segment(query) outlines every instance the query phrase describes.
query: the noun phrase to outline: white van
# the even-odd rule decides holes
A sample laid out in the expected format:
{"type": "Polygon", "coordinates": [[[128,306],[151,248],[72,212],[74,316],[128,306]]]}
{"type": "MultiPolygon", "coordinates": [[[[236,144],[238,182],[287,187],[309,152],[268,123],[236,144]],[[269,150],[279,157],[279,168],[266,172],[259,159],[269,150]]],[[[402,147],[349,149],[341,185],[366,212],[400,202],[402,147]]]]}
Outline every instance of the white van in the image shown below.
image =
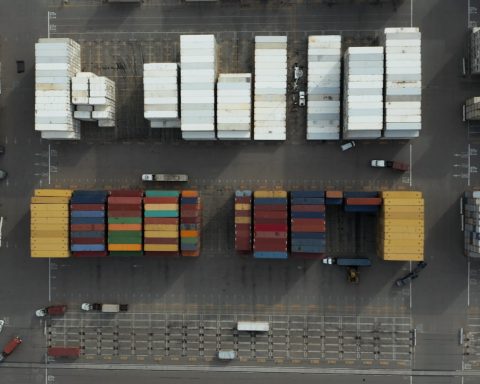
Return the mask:
{"type": "Polygon", "coordinates": [[[226,350],[222,351],[218,351],[217,356],[219,360],[234,360],[236,357],[236,352],[233,350],[226,350]]]}

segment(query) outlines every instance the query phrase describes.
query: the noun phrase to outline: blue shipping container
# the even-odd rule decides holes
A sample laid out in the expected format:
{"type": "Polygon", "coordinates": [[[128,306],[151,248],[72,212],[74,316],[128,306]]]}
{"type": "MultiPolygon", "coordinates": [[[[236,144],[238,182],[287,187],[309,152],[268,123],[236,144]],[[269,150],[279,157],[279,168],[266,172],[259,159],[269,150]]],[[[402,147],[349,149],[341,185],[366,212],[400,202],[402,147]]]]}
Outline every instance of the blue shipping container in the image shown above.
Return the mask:
{"type": "Polygon", "coordinates": [[[72,197],[70,200],[70,204],[105,204],[107,198],[102,196],[79,196],[77,197],[72,197]]]}
{"type": "Polygon", "coordinates": [[[380,207],[381,206],[376,206],[358,205],[345,205],[344,207],[344,211],[347,212],[362,212],[375,213],[379,211],[380,207]]]}
{"type": "Polygon", "coordinates": [[[343,198],[326,198],[325,201],[325,205],[342,205],[343,203],[343,198]]]}
{"type": "Polygon", "coordinates": [[[92,218],[76,217],[72,217],[70,220],[70,224],[103,224],[105,223],[105,219],[103,217],[97,218],[92,218]]]}
{"type": "Polygon", "coordinates": [[[79,252],[84,251],[105,251],[105,246],[101,244],[73,244],[71,247],[71,251],[75,252],[75,251],[79,252]]]}
{"type": "Polygon", "coordinates": [[[325,199],[323,198],[292,198],[291,200],[291,204],[306,205],[313,204],[317,204],[321,205],[325,204],[325,199]]]}
{"type": "Polygon", "coordinates": [[[292,252],[301,253],[325,253],[325,249],[324,247],[314,246],[295,246],[293,244],[291,248],[292,252]]]}
{"type": "Polygon", "coordinates": [[[251,197],[252,195],[252,191],[248,190],[238,190],[235,192],[235,196],[238,197],[251,197]]]}
{"type": "Polygon", "coordinates": [[[180,246],[181,250],[184,251],[196,251],[198,248],[198,244],[193,244],[181,243],[180,246]]]}
{"type": "Polygon", "coordinates": [[[87,231],[81,232],[73,231],[75,232],[70,232],[70,237],[75,238],[103,238],[105,235],[106,234],[102,231],[87,231]]]}
{"type": "Polygon", "coordinates": [[[71,211],[71,217],[104,217],[105,215],[104,211],[71,211]]]}
{"type": "Polygon", "coordinates": [[[291,245],[299,246],[303,245],[310,246],[321,246],[325,247],[326,243],[326,240],[324,239],[292,239],[291,243],[293,244],[291,245]]]}
{"type": "Polygon", "coordinates": [[[327,238],[325,232],[293,232],[292,231],[291,236],[293,242],[293,239],[323,239],[327,238]]]}
{"type": "Polygon", "coordinates": [[[323,191],[291,191],[290,194],[291,198],[324,198],[325,194],[325,192],[323,191]]]}
{"type": "Polygon", "coordinates": [[[364,192],[366,191],[362,191],[360,192],[344,192],[344,198],[362,198],[375,197],[379,197],[379,193],[376,191],[372,191],[364,192]]]}
{"type": "Polygon", "coordinates": [[[254,198],[254,203],[260,205],[283,205],[281,204],[287,205],[288,201],[287,198],[254,198]]]}
{"type": "Polygon", "coordinates": [[[325,212],[291,212],[291,218],[321,218],[321,219],[325,218],[325,212]]]}
{"type": "Polygon", "coordinates": [[[181,204],[197,204],[198,202],[198,197],[193,197],[185,198],[187,197],[182,197],[181,200],[181,204]]]}
{"type": "Polygon", "coordinates": [[[254,258],[261,259],[288,259],[288,252],[253,252],[254,258]]]}

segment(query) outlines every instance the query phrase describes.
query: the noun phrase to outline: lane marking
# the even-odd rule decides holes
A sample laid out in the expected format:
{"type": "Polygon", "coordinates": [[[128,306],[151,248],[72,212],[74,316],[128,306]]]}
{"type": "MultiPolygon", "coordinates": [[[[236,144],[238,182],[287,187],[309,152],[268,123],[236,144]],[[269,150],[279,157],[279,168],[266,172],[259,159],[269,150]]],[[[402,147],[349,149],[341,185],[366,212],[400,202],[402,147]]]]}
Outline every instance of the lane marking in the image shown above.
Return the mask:
{"type": "Polygon", "coordinates": [[[413,27],[413,0],[411,0],[410,5],[410,27],[413,27]]]}

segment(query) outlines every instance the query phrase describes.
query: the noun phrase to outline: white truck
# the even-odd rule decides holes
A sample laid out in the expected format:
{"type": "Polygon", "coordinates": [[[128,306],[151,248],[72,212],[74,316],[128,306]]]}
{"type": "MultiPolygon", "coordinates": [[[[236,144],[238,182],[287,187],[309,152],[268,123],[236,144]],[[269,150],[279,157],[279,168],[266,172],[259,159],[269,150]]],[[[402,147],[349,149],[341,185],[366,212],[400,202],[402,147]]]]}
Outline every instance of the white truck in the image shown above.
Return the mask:
{"type": "Polygon", "coordinates": [[[167,182],[187,182],[188,180],[188,175],[182,174],[142,174],[142,181],[146,181],[167,182]]]}
{"type": "Polygon", "coordinates": [[[113,313],[124,312],[128,311],[128,304],[113,304],[91,303],[84,303],[81,305],[81,309],[85,311],[98,311],[106,313],[113,313]]]}

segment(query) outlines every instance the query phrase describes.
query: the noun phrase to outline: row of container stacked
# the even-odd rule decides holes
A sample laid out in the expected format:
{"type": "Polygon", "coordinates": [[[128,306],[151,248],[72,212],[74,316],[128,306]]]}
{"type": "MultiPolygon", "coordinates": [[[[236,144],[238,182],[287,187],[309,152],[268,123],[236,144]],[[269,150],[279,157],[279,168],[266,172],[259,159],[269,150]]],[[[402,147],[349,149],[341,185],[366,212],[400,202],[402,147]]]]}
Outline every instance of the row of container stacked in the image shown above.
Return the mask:
{"type": "Polygon", "coordinates": [[[215,140],[215,84],[217,76],[217,57],[216,41],[214,35],[180,35],[180,42],[181,76],[181,129],[183,139],[206,140],[215,140]]]}
{"type": "Polygon", "coordinates": [[[166,120],[176,122],[179,116],[178,113],[178,67],[177,63],[144,63],[143,67],[144,103],[144,118],[149,120],[152,128],[162,128],[167,127],[166,120]]]}
{"type": "Polygon", "coordinates": [[[117,191],[111,191],[108,200],[108,249],[111,255],[124,256],[135,256],[142,255],[142,205],[143,191],[139,190],[119,190],[117,191]]]}
{"type": "Polygon", "coordinates": [[[106,231],[106,214],[105,209],[108,193],[105,191],[74,191],[70,200],[70,248],[72,256],[81,257],[95,256],[96,257],[107,256],[106,241],[105,237],[106,231]]]}
{"type": "Polygon", "coordinates": [[[464,195],[462,205],[463,203],[464,237],[464,250],[466,256],[474,258],[480,258],[480,191],[467,191],[464,195]]]}
{"type": "Polygon", "coordinates": [[[73,119],[74,108],[71,102],[70,78],[81,70],[80,45],[71,39],[65,38],[41,38],[35,45],[35,130],[41,132],[42,139],[80,139],[80,122],[73,119]]]}
{"type": "Polygon", "coordinates": [[[290,193],[291,213],[291,226],[290,230],[291,240],[291,251],[293,255],[297,255],[306,258],[323,258],[326,251],[326,234],[325,195],[324,191],[296,191],[290,193]]]}
{"type": "Polygon", "coordinates": [[[71,190],[36,189],[32,198],[30,207],[31,213],[31,257],[38,258],[62,258],[70,256],[68,241],[68,224],[69,220],[68,215],[68,205],[72,192],[71,190]]]}
{"type": "Polygon", "coordinates": [[[343,191],[334,190],[330,190],[325,192],[325,204],[328,205],[340,205],[340,207],[343,203],[343,191]]]}
{"type": "Polygon", "coordinates": [[[307,110],[307,140],[338,140],[340,137],[340,98],[341,92],[340,88],[341,78],[341,35],[323,35],[321,36],[309,36],[308,41],[308,72],[307,93],[308,97],[307,110]]]}
{"type": "Polygon", "coordinates": [[[418,137],[421,129],[421,92],[422,88],[421,73],[421,34],[418,28],[385,28],[385,35],[385,124],[384,137],[397,139],[418,137]]]}
{"type": "Polygon", "coordinates": [[[268,259],[288,259],[288,203],[286,191],[254,191],[254,239],[253,246],[255,258],[268,259]]]}
{"type": "Polygon", "coordinates": [[[202,209],[201,200],[198,191],[188,190],[183,190],[181,197],[181,205],[180,236],[180,247],[182,256],[188,256],[197,257],[200,255],[201,245],[201,207],[202,209]]]}
{"type": "Polygon", "coordinates": [[[179,191],[146,190],[145,192],[144,205],[144,250],[147,255],[177,255],[179,251],[179,191]]]}
{"type": "Polygon", "coordinates": [[[424,258],[424,201],[421,192],[411,191],[385,191],[380,193],[383,200],[383,205],[379,221],[378,242],[378,253],[382,259],[392,261],[422,261],[424,258]]]}
{"type": "Polygon", "coordinates": [[[287,80],[287,36],[255,36],[255,74],[254,97],[254,140],[286,140],[286,102],[287,80]]]}
{"type": "Polygon", "coordinates": [[[344,77],[343,132],[343,138],[348,139],[362,139],[377,138],[381,137],[383,126],[383,92],[384,70],[384,47],[349,47],[345,53],[344,77]]]}
{"type": "Polygon", "coordinates": [[[235,193],[235,243],[235,250],[241,252],[250,252],[252,248],[252,193],[250,190],[237,190],[235,193]]]}
{"type": "Polygon", "coordinates": [[[467,98],[465,105],[465,119],[468,120],[480,120],[480,97],[473,97],[468,99],[467,98]]]}
{"type": "Polygon", "coordinates": [[[344,192],[344,212],[356,212],[375,213],[379,212],[380,208],[382,204],[382,199],[379,194],[379,193],[374,191],[370,192],[344,192]]]}

